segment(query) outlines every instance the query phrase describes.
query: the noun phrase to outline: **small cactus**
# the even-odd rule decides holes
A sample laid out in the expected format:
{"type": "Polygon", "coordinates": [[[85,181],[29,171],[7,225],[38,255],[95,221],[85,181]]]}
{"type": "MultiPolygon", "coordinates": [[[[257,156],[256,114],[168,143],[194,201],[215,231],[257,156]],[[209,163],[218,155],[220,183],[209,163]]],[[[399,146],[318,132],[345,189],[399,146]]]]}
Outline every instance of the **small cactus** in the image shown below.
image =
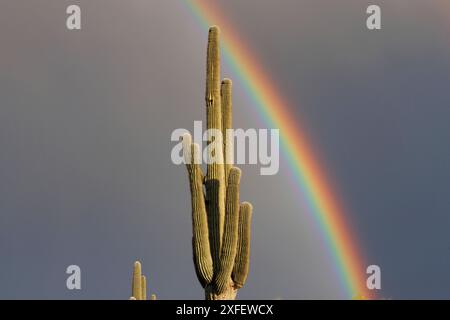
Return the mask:
{"type": "MultiPolygon", "coordinates": [[[[129,300],[147,300],[147,283],[146,278],[142,273],[142,267],[140,262],[137,260],[134,264],[132,282],[132,295],[129,300]]],[[[156,295],[152,293],[150,300],[156,300],[156,295]]]]}
{"type": "Polygon", "coordinates": [[[234,300],[238,291],[245,283],[249,269],[250,243],[250,233],[252,210],[252,205],[247,202],[240,203],[239,194],[241,170],[233,165],[233,145],[232,136],[228,136],[227,129],[232,129],[232,82],[228,79],[220,80],[220,65],[219,32],[218,27],[214,26],[209,29],[207,53],[206,92],[205,98],[206,104],[208,138],[208,145],[215,142],[214,155],[215,161],[212,161],[212,154],[209,154],[206,177],[203,175],[199,159],[200,155],[199,146],[192,142],[192,137],[188,134],[183,135],[183,150],[189,178],[191,195],[193,232],[192,244],[195,268],[198,279],[205,290],[205,298],[209,300],[234,300]],[[212,134],[210,129],[214,129],[222,133],[223,141],[215,141],[218,137],[212,134]]]}

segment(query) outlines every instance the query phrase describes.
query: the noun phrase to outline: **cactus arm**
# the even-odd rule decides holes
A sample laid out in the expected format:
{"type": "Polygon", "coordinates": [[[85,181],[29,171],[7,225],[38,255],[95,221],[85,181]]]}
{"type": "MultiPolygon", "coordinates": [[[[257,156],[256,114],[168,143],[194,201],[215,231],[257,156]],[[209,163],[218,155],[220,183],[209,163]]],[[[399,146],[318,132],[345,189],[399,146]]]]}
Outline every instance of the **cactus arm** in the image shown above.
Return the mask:
{"type": "Polygon", "coordinates": [[[229,287],[230,281],[235,259],[238,240],[238,230],[239,208],[239,190],[241,171],[238,167],[233,167],[230,171],[227,192],[226,213],[222,246],[220,258],[220,266],[216,277],[215,278],[215,285],[216,293],[220,295],[229,287]]]}
{"type": "Polygon", "coordinates": [[[147,287],[146,278],[143,274],[141,277],[141,300],[147,300],[147,292],[146,294],[147,287]]]}
{"type": "Polygon", "coordinates": [[[241,288],[245,283],[249,271],[250,251],[251,227],[251,223],[253,207],[249,202],[243,202],[240,207],[238,229],[238,240],[236,257],[233,271],[232,276],[234,283],[237,288],[241,288]]]}
{"type": "Polygon", "coordinates": [[[228,184],[228,175],[233,163],[233,137],[230,130],[228,130],[232,128],[232,81],[229,79],[223,79],[221,86],[221,94],[222,116],[223,147],[224,153],[224,170],[225,186],[229,185],[228,184]]]}
{"type": "Polygon", "coordinates": [[[142,278],[141,263],[137,261],[134,264],[133,274],[132,289],[132,297],[133,297],[137,300],[141,300],[142,292],[142,278]]]}
{"type": "Polygon", "coordinates": [[[213,267],[210,249],[208,225],[203,188],[203,176],[199,162],[199,146],[192,143],[192,137],[188,134],[183,135],[183,151],[188,172],[191,192],[192,214],[192,218],[193,236],[192,241],[195,270],[200,283],[204,287],[212,281],[213,275],[213,267]]]}

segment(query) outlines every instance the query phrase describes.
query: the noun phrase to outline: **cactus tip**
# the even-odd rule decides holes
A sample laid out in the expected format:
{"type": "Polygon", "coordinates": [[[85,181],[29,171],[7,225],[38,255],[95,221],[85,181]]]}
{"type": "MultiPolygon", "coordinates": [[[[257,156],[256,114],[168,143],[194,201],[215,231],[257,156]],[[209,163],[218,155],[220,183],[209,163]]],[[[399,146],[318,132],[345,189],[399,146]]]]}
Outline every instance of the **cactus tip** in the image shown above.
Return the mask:
{"type": "Polygon", "coordinates": [[[180,140],[189,144],[191,143],[192,139],[191,135],[189,135],[191,134],[187,132],[183,134],[180,138],[180,140]]]}
{"type": "Polygon", "coordinates": [[[232,83],[232,80],[228,78],[224,78],[222,81],[222,84],[225,85],[230,85],[231,87],[232,83]]]}
{"type": "Polygon", "coordinates": [[[244,201],[243,203],[242,201],[242,206],[251,211],[253,210],[253,206],[250,202],[244,201]]]}
{"type": "Polygon", "coordinates": [[[218,26],[216,25],[214,25],[209,28],[209,33],[215,33],[215,34],[219,33],[220,30],[218,26]]]}
{"type": "Polygon", "coordinates": [[[232,167],[230,170],[229,174],[229,178],[228,179],[229,183],[236,183],[236,184],[240,182],[241,174],[241,169],[240,169],[237,167],[232,167]]]}

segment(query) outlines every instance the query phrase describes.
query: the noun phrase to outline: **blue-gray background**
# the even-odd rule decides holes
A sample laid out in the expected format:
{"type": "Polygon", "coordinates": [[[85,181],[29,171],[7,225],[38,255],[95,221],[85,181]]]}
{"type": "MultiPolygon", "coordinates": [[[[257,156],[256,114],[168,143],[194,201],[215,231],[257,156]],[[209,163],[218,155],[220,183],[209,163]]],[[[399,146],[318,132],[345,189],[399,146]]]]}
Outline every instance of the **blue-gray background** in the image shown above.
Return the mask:
{"type": "MultiPolygon", "coordinates": [[[[0,298],[128,299],[133,260],[140,259],[149,281],[149,289],[163,299],[203,298],[196,279],[191,256],[190,199],[185,168],[170,163],[171,131],[176,128],[193,129],[193,121],[203,119],[204,67],[207,29],[202,29],[180,0],[136,0],[59,1],[0,0],[0,298]],[[65,26],[67,5],[80,4],[82,11],[82,31],[68,31],[65,26]],[[72,263],[82,268],[82,291],[67,291],[65,268],[72,263]]],[[[320,156],[355,229],[361,254],[382,269],[382,290],[377,294],[384,298],[450,298],[450,40],[450,5],[440,0],[361,1],[357,0],[218,0],[224,14],[259,59],[284,96],[294,107],[320,156]],[[365,27],[367,5],[378,4],[382,7],[382,31],[370,32],[365,27]]],[[[283,161],[277,176],[259,176],[259,167],[245,166],[241,197],[255,204],[251,268],[247,285],[240,292],[240,298],[347,298],[335,272],[337,267],[324,246],[316,226],[304,209],[304,198],[292,188],[289,170],[283,161]]],[[[235,81],[235,126],[245,128],[264,128],[238,81],[235,81]]],[[[223,76],[232,76],[225,64],[223,76]]]]}

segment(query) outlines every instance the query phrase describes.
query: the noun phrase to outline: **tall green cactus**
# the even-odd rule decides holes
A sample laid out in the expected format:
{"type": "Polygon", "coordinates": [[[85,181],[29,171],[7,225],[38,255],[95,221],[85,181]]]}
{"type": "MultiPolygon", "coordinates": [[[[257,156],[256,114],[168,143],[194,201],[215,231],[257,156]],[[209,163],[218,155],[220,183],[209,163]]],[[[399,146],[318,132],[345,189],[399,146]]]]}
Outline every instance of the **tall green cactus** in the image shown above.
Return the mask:
{"type": "Polygon", "coordinates": [[[208,153],[207,175],[203,175],[199,159],[200,153],[198,144],[192,143],[192,137],[188,134],[183,135],[183,150],[189,178],[191,194],[193,230],[192,244],[195,268],[198,279],[205,290],[205,298],[209,300],[234,300],[238,291],[245,283],[249,268],[250,244],[250,233],[252,209],[252,205],[246,201],[240,204],[239,193],[241,170],[233,165],[233,136],[227,134],[227,129],[232,129],[232,82],[228,79],[220,80],[220,65],[219,32],[218,27],[214,26],[209,29],[207,53],[206,90],[206,106],[208,137],[208,146],[215,151],[208,153]],[[220,135],[214,134],[219,131],[220,135]]]}

